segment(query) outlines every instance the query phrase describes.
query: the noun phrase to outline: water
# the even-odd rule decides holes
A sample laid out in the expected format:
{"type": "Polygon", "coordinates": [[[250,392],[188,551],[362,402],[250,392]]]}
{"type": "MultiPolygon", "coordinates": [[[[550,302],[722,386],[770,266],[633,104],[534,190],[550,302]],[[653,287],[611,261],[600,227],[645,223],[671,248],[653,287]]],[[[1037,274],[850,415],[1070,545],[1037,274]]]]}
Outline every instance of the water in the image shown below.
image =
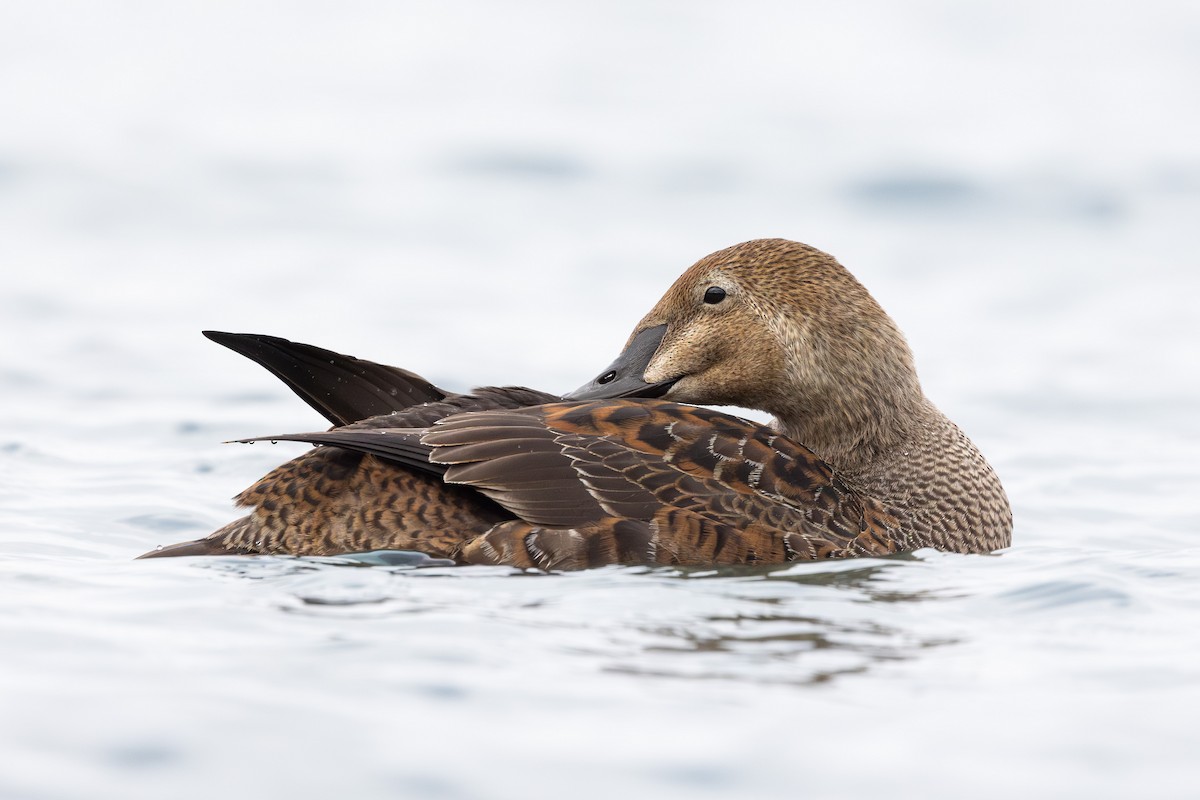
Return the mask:
{"type": "Polygon", "coordinates": [[[1200,430],[1195,299],[1200,288],[1200,129],[1191,77],[1200,71],[1200,15],[1190,3],[1148,3],[1128,12],[1079,4],[925,2],[846,7],[609,4],[588,13],[547,5],[268,4],[225,11],[208,3],[35,5],[0,11],[0,398],[0,798],[273,797],[876,797],[889,792],[925,797],[1193,797],[1200,698],[1200,430]],[[611,568],[561,576],[333,559],[129,560],[156,545],[199,536],[233,518],[228,498],[300,446],[223,446],[225,439],[316,427],[321,420],[262,370],[198,336],[204,328],[272,333],[411,368],[452,389],[497,382],[571,389],[611,360],[634,323],[682,269],[707,252],[754,236],[796,237],[837,254],[907,331],[928,394],[972,435],[1005,479],[1017,515],[1014,548],[992,557],[923,552],[894,559],[713,572],[611,568]]]}

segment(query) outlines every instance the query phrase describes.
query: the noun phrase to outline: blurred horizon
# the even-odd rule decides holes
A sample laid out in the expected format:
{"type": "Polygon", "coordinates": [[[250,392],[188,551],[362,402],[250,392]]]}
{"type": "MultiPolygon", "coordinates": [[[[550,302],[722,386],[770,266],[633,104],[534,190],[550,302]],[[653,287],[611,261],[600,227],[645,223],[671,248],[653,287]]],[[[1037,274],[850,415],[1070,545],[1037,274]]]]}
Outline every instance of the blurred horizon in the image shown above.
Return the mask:
{"type": "MultiPolygon", "coordinates": [[[[511,382],[578,354],[585,374],[609,358],[634,322],[679,272],[704,254],[745,239],[775,236],[804,240],[842,259],[901,321],[921,359],[924,342],[971,329],[932,285],[928,263],[946,262],[1028,307],[1047,303],[995,273],[1015,260],[1031,258],[1066,281],[1121,279],[1126,270],[1195,289],[1193,214],[1200,208],[1200,160],[1190,78],[1200,66],[1200,17],[1187,3],[1152,3],[1132,9],[1071,3],[858,5],[690,4],[686,13],[633,4],[568,10],[546,2],[506,5],[366,3],[232,6],[179,2],[8,6],[3,13],[1,91],[8,120],[0,129],[0,212],[6,220],[0,303],[82,305],[167,326],[181,351],[204,357],[198,329],[253,327],[394,363],[413,358],[444,381],[511,382]],[[544,328],[579,331],[548,344],[512,319],[540,319],[544,328]],[[185,302],[187,331],[174,305],[189,296],[220,298],[206,309],[185,302]],[[925,307],[951,318],[922,329],[925,307]],[[456,314],[446,278],[471,312],[456,314]],[[296,297],[322,296],[320,309],[296,297]],[[506,376],[499,355],[519,367],[506,376]]],[[[551,368],[564,387],[577,384],[576,372],[551,368]]]]}

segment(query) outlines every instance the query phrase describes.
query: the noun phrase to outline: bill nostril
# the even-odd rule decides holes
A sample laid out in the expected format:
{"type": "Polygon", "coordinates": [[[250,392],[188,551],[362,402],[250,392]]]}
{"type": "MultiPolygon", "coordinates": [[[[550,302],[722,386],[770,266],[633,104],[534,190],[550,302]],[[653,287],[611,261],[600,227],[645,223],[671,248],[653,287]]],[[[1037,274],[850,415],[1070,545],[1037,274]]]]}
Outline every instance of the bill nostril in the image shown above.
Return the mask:
{"type": "Polygon", "coordinates": [[[596,382],[601,385],[604,385],[612,382],[616,377],[616,370],[610,370],[599,377],[596,382]]]}

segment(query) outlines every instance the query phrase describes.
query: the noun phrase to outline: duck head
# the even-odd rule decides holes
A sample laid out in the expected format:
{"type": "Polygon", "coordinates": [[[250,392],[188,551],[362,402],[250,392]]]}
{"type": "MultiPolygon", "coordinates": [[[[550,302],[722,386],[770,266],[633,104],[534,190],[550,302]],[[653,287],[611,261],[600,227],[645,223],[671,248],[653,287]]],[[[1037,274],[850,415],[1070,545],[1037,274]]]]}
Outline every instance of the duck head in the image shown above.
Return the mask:
{"type": "Polygon", "coordinates": [[[780,238],[746,242],[706,256],[686,271],[635,328],[621,355],[596,378],[565,397],[579,400],[618,397],[659,397],[678,402],[755,408],[774,414],[783,430],[813,446],[828,442],[828,450],[842,450],[887,432],[880,429],[912,417],[912,406],[923,401],[910,350],[898,328],[860,283],[831,256],[809,246],[780,238]]]}

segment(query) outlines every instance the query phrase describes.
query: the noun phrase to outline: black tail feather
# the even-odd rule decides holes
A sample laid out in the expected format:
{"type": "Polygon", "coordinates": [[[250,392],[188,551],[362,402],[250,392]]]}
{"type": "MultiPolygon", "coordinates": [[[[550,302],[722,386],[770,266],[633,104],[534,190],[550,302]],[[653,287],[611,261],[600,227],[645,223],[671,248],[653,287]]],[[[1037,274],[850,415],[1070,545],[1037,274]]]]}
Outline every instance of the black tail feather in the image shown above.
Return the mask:
{"type": "Polygon", "coordinates": [[[251,359],[278,377],[301,398],[337,427],[375,416],[403,410],[416,405],[445,399],[446,393],[414,373],[301,343],[267,335],[203,331],[206,337],[251,359]]]}

